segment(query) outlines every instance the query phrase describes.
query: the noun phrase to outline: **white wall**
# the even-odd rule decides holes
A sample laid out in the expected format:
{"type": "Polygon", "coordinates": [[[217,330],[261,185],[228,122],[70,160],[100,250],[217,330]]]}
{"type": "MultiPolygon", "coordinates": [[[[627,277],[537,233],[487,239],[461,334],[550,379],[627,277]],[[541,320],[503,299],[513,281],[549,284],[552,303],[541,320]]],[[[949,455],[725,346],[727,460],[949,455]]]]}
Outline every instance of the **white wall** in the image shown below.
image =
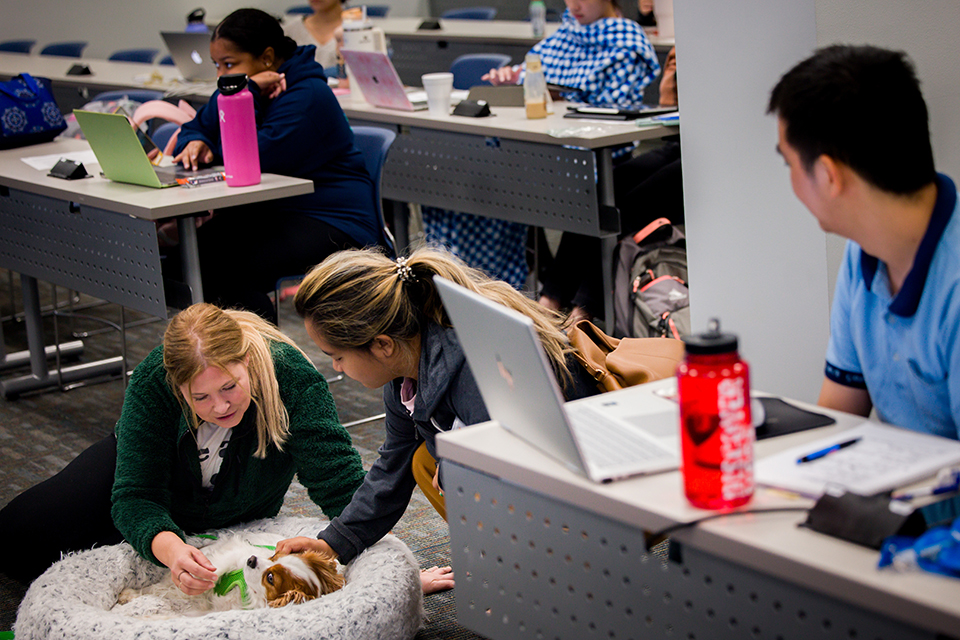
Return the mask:
{"type": "MultiPolygon", "coordinates": [[[[960,4],[953,0],[908,1],[890,0],[675,0],[680,101],[683,106],[683,159],[693,326],[703,328],[709,317],[720,316],[728,329],[740,335],[743,355],[753,364],[753,387],[814,401],[821,382],[829,319],[829,305],[843,241],[823,235],[809,213],[793,196],[785,167],[773,149],[777,139],[775,119],[764,114],[769,91],[785,70],[820,46],[837,42],[875,45],[905,50],[915,62],[931,115],[931,132],[938,169],[960,179],[960,41],[954,33],[960,22],[960,4]]],[[[890,96],[890,129],[876,135],[896,135],[896,96],[890,96]]]]}
{"type": "Polygon", "coordinates": [[[679,96],[682,107],[682,145],[692,318],[694,329],[703,330],[709,317],[720,317],[724,328],[740,335],[741,355],[752,364],[752,387],[813,401],[821,381],[828,330],[826,240],[813,219],[792,194],[786,169],[775,151],[777,136],[775,120],[765,114],[770,89],[785,70],[810,53],[817,43],[814,0],[674,0],[679,96]]]}
{"type": "MultiPolygon", "coordinates": [[[[85,40],[90,43],[83,55],[94,58],[104,58],[117,49],[150,47],[166,51],[158,32],[165,30],[175,31],[184,29],[186,14],[201,5],[207,12],[208,22],[214,24],[234,10],[246,6],[256,7],[272,13],[282,14],[290,5],[308,4],[308,0],[257,0],[247,3],[230,0],[28,0],[0,0],[0,40],[32,38],[38,40],[34,52],[50,42],[73,40],[85,40]]],[[[391,6],[390,17],[426,16],[428,0],[371,0],[370,4],[386,4],[391,6]]]]}

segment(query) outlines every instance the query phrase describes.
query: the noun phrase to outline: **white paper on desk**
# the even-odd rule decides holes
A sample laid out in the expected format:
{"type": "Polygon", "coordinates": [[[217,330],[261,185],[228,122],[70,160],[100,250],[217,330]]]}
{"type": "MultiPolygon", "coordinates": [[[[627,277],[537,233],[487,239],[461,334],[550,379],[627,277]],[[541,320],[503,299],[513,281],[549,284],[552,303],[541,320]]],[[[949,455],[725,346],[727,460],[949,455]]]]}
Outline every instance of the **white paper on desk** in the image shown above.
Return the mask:
{"type": "Polygon", "coordinates": [[[54,154],[39,156],[24,157],[20,159],[30,166],[40,171],[49,172],[56,164],[61,159],[68,159],[85,165],[98,163],[95,155],[92,150],[85,150],[58,154],[54,154]]]}
{"type": "Polygon", "coordinates": [[[960,441],[949,439],[872,422],[865,422],[858,427],[760,459],[755,464],[755,477],[758,484],[784,489],[813,497],[820,497],[828,485],[835,485],[858,494],[871,495],[901,487],[934,475],[942,468],[960,463],[960,441]],[[861,438],[855,445],[833,452],[815,461],[798,464],[798,459],[806,455],[855,438],[861,438]]]}

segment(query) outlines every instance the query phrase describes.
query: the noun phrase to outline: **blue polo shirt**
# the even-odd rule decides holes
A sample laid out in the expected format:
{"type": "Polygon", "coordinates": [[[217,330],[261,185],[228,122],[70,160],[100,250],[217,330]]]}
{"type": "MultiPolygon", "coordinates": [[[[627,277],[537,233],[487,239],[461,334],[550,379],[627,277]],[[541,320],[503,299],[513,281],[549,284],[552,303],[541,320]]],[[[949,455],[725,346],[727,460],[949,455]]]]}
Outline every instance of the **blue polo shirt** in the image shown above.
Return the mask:
{"type": "Polygon", "coordinates": [[[831,332],[826,358],[826,377],[840,384],[867,389],[881,420],[909,429],[957,439],[960,420],[960,218],[957,214],[957,189],[950,178],[937,174],[937,199],[928,228],[919,246],[912,268],[897,296],[891,296],[888,273],[885,265],[851,240],[847,244],[836,287],[831,316],[831,332]]]}

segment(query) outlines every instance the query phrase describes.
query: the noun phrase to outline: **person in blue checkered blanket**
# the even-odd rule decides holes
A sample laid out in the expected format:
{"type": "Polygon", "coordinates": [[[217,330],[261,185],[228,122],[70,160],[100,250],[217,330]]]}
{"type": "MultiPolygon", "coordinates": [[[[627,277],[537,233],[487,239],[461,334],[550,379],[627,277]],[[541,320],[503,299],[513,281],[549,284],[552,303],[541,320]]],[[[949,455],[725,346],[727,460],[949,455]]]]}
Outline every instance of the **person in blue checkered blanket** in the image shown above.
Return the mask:
{"type": "MultiPolygon", "coordinates": [[[[643,103],[644,88],[657,77],[660,67],[654,48],[639,25],[631,20],[622,18],[616,0],[566,0],[567,9],[562,16],[562,26],[552,35],[533,47],[531,53],[540,55],[548,83],[573,89],[560,92],[560,97],[568,101],[606,107],[639,108],[643,103]]],[[[522,65],[493,69],[483,77],[494,85],[520,83],[523,75],[522,65]]]]}
{"type": "MultiPolygon", "coordinates": [[[[597,106],[638,107],[643,103],[643,89],[656,78],[660,68],[655,50],[638,24],[621,16],[615,0],[565,0],[567,8],[562,18],[562,24],[555,34],[535,45],[531,52],[541,54],[547,82],[577,89],[560,95],[563,99],[597,106]]],[[[431,207],[422,207],[425,234],[428,240],[444,246],[467,263],[520,289],[525,286],[528,273],[526,250],[527,225],[431,207]]],[[[516,83],[522,80],[522,67],[495,68],[484,78],[493,84],[516,83]]]]}

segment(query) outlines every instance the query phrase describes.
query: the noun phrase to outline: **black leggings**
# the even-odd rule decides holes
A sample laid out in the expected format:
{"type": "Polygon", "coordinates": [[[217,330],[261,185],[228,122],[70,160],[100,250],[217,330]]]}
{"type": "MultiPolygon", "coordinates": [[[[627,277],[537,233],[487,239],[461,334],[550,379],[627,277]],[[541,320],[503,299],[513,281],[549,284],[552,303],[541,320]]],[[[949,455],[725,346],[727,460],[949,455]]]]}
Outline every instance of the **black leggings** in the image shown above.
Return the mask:
{"type": "MultiPolygon", "coordinates": [[[[360,246],[350,236],[329,224],[311,215],[272,210],[267,206],[260,204],[224,209],[199,228],[197,233],[204,299],[224,307],[237,307],[252,311],[276,323],[276,310],[268,295],[274,289],[278,278],[301,275],[336,251],[360,246]]],[[[164,259],[164,274],[174,279],[182,280],[178,248],[174,250],[164,259]]]]}
{"type": "Polygon", "coordinates": [[[97,546],[116,544],[124,540],[111,519],[111,497],[117,453],[116,437],[112,434],[85,450],[56,475],[20,494],[0,511],[0,548],[5,550],[0,556],[0,571],[20,581],[30,582],[61,558],[61,553],[84,550],[97,546]]]}

